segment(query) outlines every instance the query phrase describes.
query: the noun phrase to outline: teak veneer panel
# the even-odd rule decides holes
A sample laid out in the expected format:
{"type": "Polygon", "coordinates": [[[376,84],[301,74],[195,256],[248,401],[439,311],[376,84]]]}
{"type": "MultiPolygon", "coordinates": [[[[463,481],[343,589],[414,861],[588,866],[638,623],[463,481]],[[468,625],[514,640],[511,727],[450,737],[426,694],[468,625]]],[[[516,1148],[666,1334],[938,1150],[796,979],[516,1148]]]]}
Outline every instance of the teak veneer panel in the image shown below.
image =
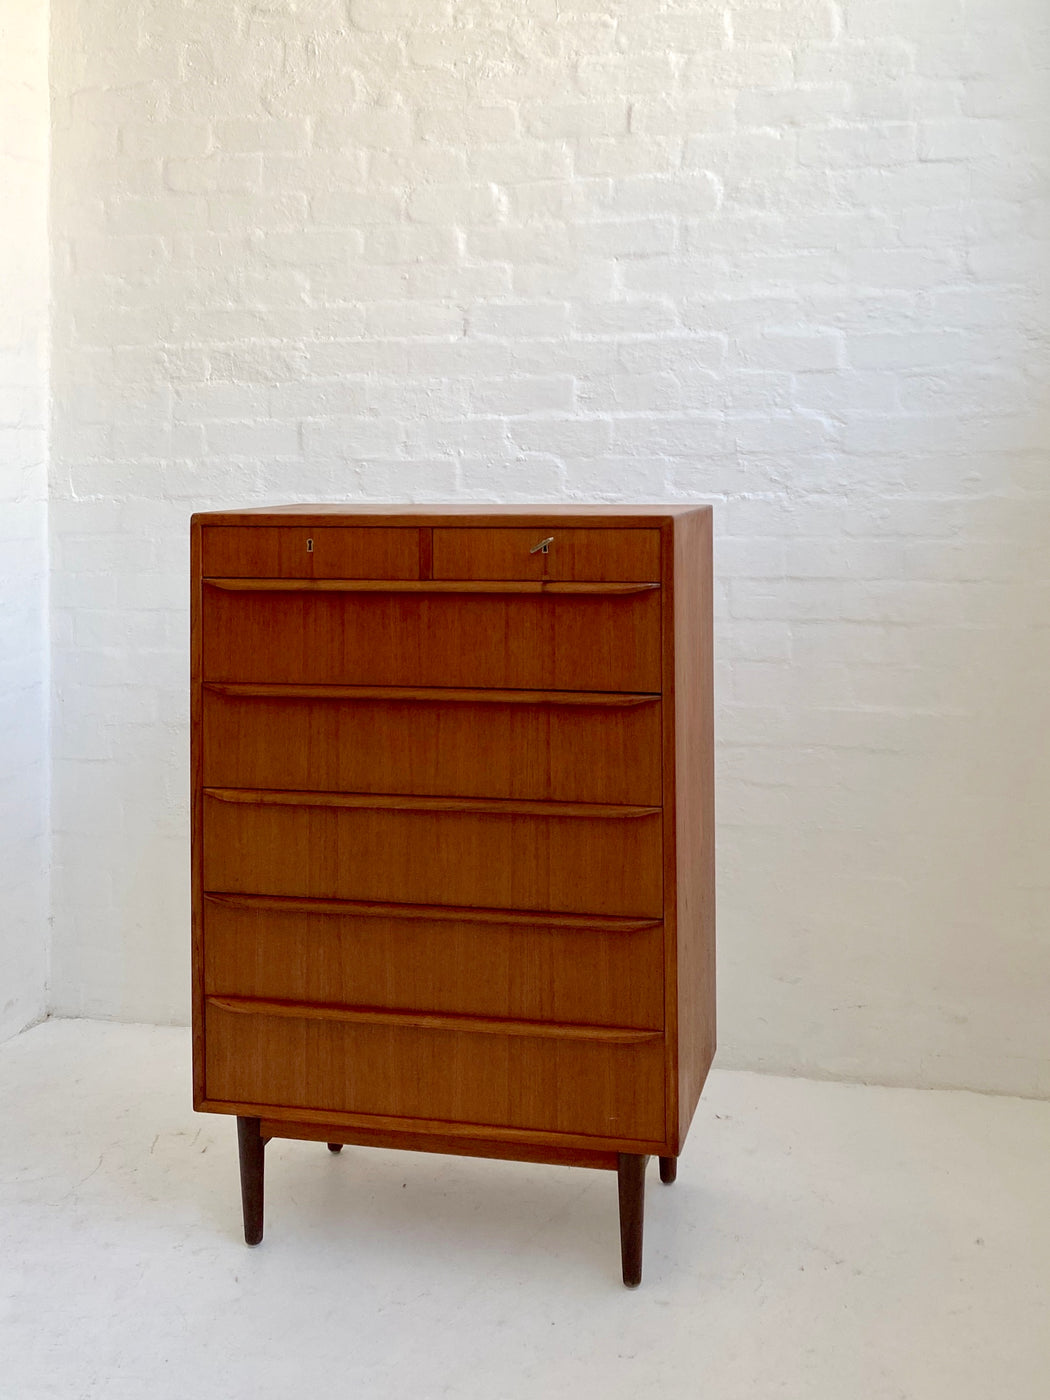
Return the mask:
{"type": "Polygon", "coordinates": [[[571,1024],[546,1021],[508,1019],[366,1006],[304,1004],[290,1001],[236,997],[208,996],[207,1005],[238,1014],[365,1025],[395,1026],[400,1028],[499,1036],[504,1038],[549,1039],[618,1045],[648,1044],[662,1039],[661,1032],[648,1029],[571,1024]]]}
{"type": "Polygon", "coordinates": [[[568,504],[538,506],[497,504],[445,503],[417,504],[351,504],[337,502],[329,503],[294,503],[241,508],[236,510],[201,513],[193,517],[193,526],[209,528],[218,525],[233,525],[244,529],[268,526],[328,525],[374,527],[453,526],[546,529],[565,521],[589,529],[656,528],[675,527],[680,520],[696,513],[710,513],[710,507],[694,505],[568,504]]]}
{"type": "Polygon", "coordinates": [[[661,800],[661,716],[658,696],[639,704],[596,706],[446,700],[431,690],[428,698],[342,697],[241,695],[204,688],[204,782],[211,787],[245,786],[254,788],[560,800],[570,802],[659,804],[661,800]]]}
{"type": "Polygon", "coordinates": [[[417,904],[382,901],[325,900],[306,897],[255,895],[207,892],[202,897],[207,903],[239,908],[271,909],[280,912],[294,909],[309,913],[345,914],[364,917],[438,920],[537,926],[538,922],[556,928],[622,932],[633,932],[656,926],[660,920],[646,917],[585,915],[547,911],[520,911],[466,906],[417,904]]]}
{"type": "Polygon", "coordinates": [[[449,810],[431,811],[222,801],[204,793],[204,888],[208,891],[451,904],[588,913],[659,916],[662,912],[661,815],[627,818],[552,817],[449,810]]]}
{"type": "Polygon", "coordinates": [[[661,610],[659,590],[621,596],[407,594],[385,593],[262,593],[234,592],[205,585],[203,601],[203,680],[337,684],[659,692],[661,688],[661,610]]]}
{"type": "Polygon", "coordinates": [[[673,644],[675,715],[674,785],[667,784],[667,815],[673,811],[673,827],[665,839],[674,841],[675,951],[678,1062],[677,1111],[669,1131],[677,1154],[685,1138],[716,1050],[715,953],[715,823],[713,745],[712,518],[709,511],[696,512],[677,524],[674,536],[675,597],[673,644]]]}
{"type": "Polygon", "coordinates": [[[614,1151],[550,1145],[534,1145],[521,1141],[522,1133],[515,1142],[481,1136],[482,1130],[475,1128],[473,1137],[406,1130],[373,1130],[300,1121],[294,1122],[263,1118],[260,1126],[265,1137],[288,1136],[307,1141],[323,1142],[334,1141],[343,1145],[370,1146],[388,1150],[406,1150],[491,1159],[506,1159],[616,1171],[618,1154],[614,1151]]]}
{"type": "Polygon", "coordinates": [[[449,705],[456,703],[577,706],[589,708],[623,708],[658,701],[660,696],[641,693],[585,692],[539,690],[476,689],[445,687],[408,687],[208,682],[203,689],[216,694],[239,697],[377,700],[409,700],[418,702],[437,700],[449,705]]]}
{"type": "Polygon", "coordinates": [[[525,529],[503,528],[436,528],[433,532],[433,575],[434,579],[471,580],[634,581],[658,581],[660,572],[660,538],[658,530],[592,530],[566,527],[551,521],[548,525],[525,529]],[[546,554],[535,547],[545,540],[549,540],[546,554]]]}
{"type": "Polygon", "coordinates": [[[289,525],[279,528],[253,528],[207,527],[202,534],[204,576],[252,578],[413,580],[419,578],[419,530],[410,528],[300,527],[289,525]]]}
{"type": "Polygon", "coordinates": [[[211,1098],[358,1113],[369,1113],[591,1135],[660,1138],[663,1122],[663,1048],[660,1040],[633,1045],[611,1045],[598,1041],[490,1035],[322,1019],[245,1014],[207,1004],[207,1087],[211,1098]]]}
{"type": "Polygon", "coordinates": [[[624,596],[657,590],[660,584],[647,582],[567,582],[547,580],[388,580],[333,578],[228,578],[210,577],[206,581],[214,589],[230,592],[305,593],[315,592],[346,593],[494,594],[589,596],[624,596]]]}
{"type": "Polygon", "coordinates": [[[663,936],[661,924],[649,922],[629,928],[559,926],[517,914],[514,922],[497,923],[498,911],[484,911],[486,919],[436,917],[416,912],[405,918],[403,906],[387,905],[385,914],[362,914],[351,904],[297,901],[240,903],[206,896],[204,903],[206,993],[324,1004],[369,1005],[496,1018],[661,1029],[664,1021],[663,936]]]}
{"type": "Polygon", "coordinates": [[[626,820],[655,815],[659,809],[653,806],[639,805],[562,802],[528,799],[498,799],[467,796],[444,796],[354,793],[350,792],[236,788],[205,788],[205,796],[217,801],[237,804],[394,810],[405,812],[438,812],[558,818],[581,817],[591,819],[626,820]]]}
{"type": "MultiPolygon", "coordinates": [[[[462,1120],[444,1120],[292,1107],[242,1100],[201,1098],[200,1111],[252,1116],[283,1125],[276,1136],[296,1137],[298,1125],[327,1126],[353,1134],[363,1131],[392,1132],[463,1140],[466,1153],[466,1143],[477,1140],[505,1144],[508,1150],[504,1155],[535,1161],[561,1162],[564,1151],[653,1153],[663,1146],[659,1138],[637,1138],[618,1133],[595,1135],[539,1129],[524,1129],[491,1124],[483,1125],[462,1120]],[[530,1155],[530,1150],[545,1154],[541,1156],[530,1155]]],[[[331,1136],[336,1141],[338,1131],[331,1136]]]]}

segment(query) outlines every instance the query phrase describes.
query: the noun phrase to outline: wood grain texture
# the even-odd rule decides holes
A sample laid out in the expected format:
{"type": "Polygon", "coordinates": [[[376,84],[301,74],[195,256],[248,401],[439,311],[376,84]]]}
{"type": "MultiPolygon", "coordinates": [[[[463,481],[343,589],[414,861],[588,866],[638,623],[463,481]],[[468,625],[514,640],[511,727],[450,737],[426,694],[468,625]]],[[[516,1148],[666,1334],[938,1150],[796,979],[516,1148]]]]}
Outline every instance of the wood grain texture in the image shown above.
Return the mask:
{"type": "Polygon", "coordinates": [[[433,575],[435,579],[463,580],[658,581],[660,560],[659,530],[594,530],[566,527],[555,521],[529,528],[438,528],[433,531],[433,575]],[[550,539],[546,554],[533,548],[545,539],[550,539]]]}
{"type": "Polygon", "coordinates": [[[427,1118],[598,1136],[620,1133],[643,1138],[661,1136],[663,1129],[663,1055],[660,1041],[624,1046],[592,1042],[489,1035],[278,1016],[242,1014],[207,1005],[207,1085],[210,1098],[412,1118],[427,1118]]]}
{"type": "MultiPolygon", "coordinates": [[[[205,904],[220,904],[231,908],[264,909],[281,912],[325,913],[358,917],[421,919],[537,926],[537,913],[467,906],[414,904],[395,902],[332,900],[263,895],[233,894],[209,892],[202,897],[205,904]]],[[[543,911],[542,922],[550,927],[596,931],[633,932],[658,926],[660,920],[655,918],[569,914],[543,911]]]]}
{"type": "Polygon", "coordinates": [[[487,811],[417,811],[221,802],[204,796],[204,888],[210,891],[429,903],[475,904],[485,907],[657,916],[662,912],[660,815],[643,816],[625,820],[578,817],[506,816],[487,811]]]}
{"type": "Polygon", "coordinates": [[[419,540],[418,563],[418,576],[420,580],[429,580],[433,578],[433,528],[426,526],[421,526],[418,532],[419,540]]]}
{"type": "Polygon", "coordinates": [[[220,695],[238,697],[376,700],[441,701],[445,706],[460,703],[474,704],[568,706],[591,708],[622,708],[652,703],[659,700],[660,696],[638,693],[532,690],[480,689],[441,687],[401,687],[209,682],[204,690],[220,695]]]}
{"type": "Polygon", "coordinates": [[[540,506],[455,503],[409,504],[348,504],[334,503],[294,503],[243,508],[232,511],[200,512],[191,518],[201,526],[232,525],[242,528],[313,524],[388,528],[392,527],[487,526],[532,528],[568,521],[589,529],[640,527],[655,528],[695,511],[698,506],[660,504],[544,505],[540,506]]]}
{"type": "MultiPolygon", "coordinates": [[[[508,1142],[480,1137],[467,1138],[431,1133],[343,1128],[338,1129],[338,1140],[342,1145],[374,1147],[390,1150],[406,1150],[503,1160],[515,1160],[554,1165],[573,1166],[616,1171],[619,1157],[615,1151],[508,1142]]],[[[261,1125],[263,1134],[308,1141],[327,1142],[330,1129],[320,1125],[263,1118],[261,1125]]]]}
{"type": "Polygon", "coordinates": [[[313,697],[230,696],[206,687],[203,699],[204,782],[207,786],[543,800],[586,803],[659,805],[661,799],[660,704],[563,705],[376,698],[320,699],[313,697]]]}
{"type": "Polygon", "coordinates": [[[202,896],[203,886],[203,832],[202,651],[203,637],[202,600],[202,559],[201,528],[196,517],[191,524],[190,541],[190,814],[191,828],[190,875],[191,891],[191,989],[193,1105],[198,1109],[205,1096],[204,1065],[204,952],[202,896]]]}
{"type": "Polygon", "coordinates": [[[455,1015],[359,1006],[314,1005],[288,1001],[222,996],[208,996],[205,1004],[235,1014],[346,1023],[357,1025],[377,1025],[445,1032],[468,1032],[475,1035],[496,1035],[504,1038],[549,1039],[620,1045],[646,1044],[663,1039],[659,1031],[593,1025],[587,1026],[544,1021],[511,1020],[460,1014],[455,1015]]]}
{"type": "Polygon", "coordinates": [[[244,578],[409,580],[419,578],[419,530],[409,528],[306,527],[290,524],[277,528],[249,529],[213,526],[203,529],[203,571],[205,576],[244,578]]]}
{"type": "Polygon", "coordinates": [[[678,932],[678,873],[676,839],[677,794],[678,700],[675,685],[675,612],[677,597],[677,582],[675,574],[675,520],[662,525],[661,572],[662,760],[663,828],[662,832],[664,936],[666,1131],[669,1140],[674,1140],[678,1126],[679,1056],[677,940],[678,932]]]}
{"type": "Polygon", "coordinates": [[[384,912],[361,913],[358,906],[335,903],[251,898],[239,904],[236,897],[205,897],[205,992],[213,994],[314,1003],[421,1009],[431,1012],[569,1024],[618,1026],[659,1030],[664,1026],[662,932],[658,922],[578,927],[542,922],[521,913],[499,923],[500,911],[484,911],[486,917],[405,917],[406,906],[387,904],[384,912]]]}
{"type": "Polygon", "coordinates": [[[596,1151],[627,1151],[653,1154],[666,1149],[659,1139],[640,1139],[617,1133],[595,1135],[539,1129],[523,1129],[491,1124],[481,1124],[459,1121],[313,1109],[207,1098],[202,1103],[202,1111],[231,1115],[255,1115],[269,1122],[291,1125],[309,1124],[330,1130],[333,1140],[338,1139],[342,1131],[399,1132],[461,1139],[465,1142],[480,1139],[505,1143],[516,1150],[522,1148],[596,1151]]]}
{"type": "Polygon", "coordinates": [[[655,692],[661,690],[659,590],[614,597],[328,593],[293,594],[232,592],[205,586],[203,628],[204,680],[257,682],[655,692]]]}
{"type": "Polygon", "coordinates": [[[251,578],[216,578],[206,579],[211,588],[227,592],[286,593],[408,593],[443,595],[537,595],[615,597],[655,591],[660,585],[646,582],[574,582],[517,580],[509,581],[446,580],[422,581],[328,578],[301,579],[273,577],[251,578]]]}
{"type": "Polygon", "coordinates": [[[712,514],[708,507],[674,523],[674,691],[676,699],[674,830],[676,877],[676,970],[678,1071],[677,1118],[672,1136],[677,1156],[686,1135],[716,1049],[715,958],[715,881],[712,612],[712,514]]]}
{"type": "Polygon", "coordinates": [[[218,802],[267,806],[324,807],[409,812],[437,812],[561,818],[579,817],[598,820],[629,820],[655,815],[660,811],[659,807],[642,805],[576,803],[533,800],[388,794],[347,793],[330,791],[233,788],[205,788],[205,797],[218,802]]]}

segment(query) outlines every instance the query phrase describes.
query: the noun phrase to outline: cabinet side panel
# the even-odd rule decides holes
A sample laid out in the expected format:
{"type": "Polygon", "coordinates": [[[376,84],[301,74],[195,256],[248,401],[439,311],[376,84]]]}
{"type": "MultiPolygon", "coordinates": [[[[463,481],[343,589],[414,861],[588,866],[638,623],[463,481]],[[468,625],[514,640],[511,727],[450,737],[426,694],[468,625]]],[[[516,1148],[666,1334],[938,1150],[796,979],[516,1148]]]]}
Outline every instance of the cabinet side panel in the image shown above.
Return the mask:
{"type": "Polygon", "coordinates": [[[709,507],[675,520],[675,634],[676,750],[677,978],[679,1053],[678,1142],[683,1142],[709,1070],[716,1047],[714,836],[712,514],[709,507]]]}
{"type": "Polygon", "coordinates": [[[193,1086],[194,1107],[198,1107],[206,1097],[205,1074],[203,986],[202,832],[203,827],[202,744],[202,531],[198,518],[191,519],[190,620],[190,684],[191,688],[190,767],[191,838],[192,1002],[193,1086]]]}

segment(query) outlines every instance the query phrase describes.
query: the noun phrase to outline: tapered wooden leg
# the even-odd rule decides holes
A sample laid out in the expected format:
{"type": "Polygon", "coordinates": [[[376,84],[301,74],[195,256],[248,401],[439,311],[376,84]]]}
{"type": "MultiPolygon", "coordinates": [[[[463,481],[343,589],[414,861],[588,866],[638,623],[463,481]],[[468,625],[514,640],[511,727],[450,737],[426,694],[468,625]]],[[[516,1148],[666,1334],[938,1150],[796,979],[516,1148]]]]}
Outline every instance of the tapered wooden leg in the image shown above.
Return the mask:
{"type": "Polygon", "coordinates": [[[330,1142],[327,1144],[328,1150],[332,1153],[340,1153],[342,1150],[343,1144],[330,1142]]]}
{"type": "Polygon", "coordinates": [[[263,1239],[264,1176],[264,1157],[266,1140],[261,1136],[259,1119],[252,1117],[238,1117],[237,1122],[243,1219],[245,1240],[248,1245],[257,1245],[263,1239]]]}
{"type": "Polygon", "coordinates": [[[618,1184],[622,1271],[623,1283],[628,1287],[637,1287],[641,1281],[644,1215],[644,1182],[648,1157],[644,1155],[620,1153],[618,1157],[618,1184]]]}
{"type": "Polygon", "coordinates": [[[677,1157],[665,1157],[661,1156],[659,1159],[660,1175],[661,1182],[665,1184],[671,1184],[675,1182],[677,1174],[677,1157]]]}

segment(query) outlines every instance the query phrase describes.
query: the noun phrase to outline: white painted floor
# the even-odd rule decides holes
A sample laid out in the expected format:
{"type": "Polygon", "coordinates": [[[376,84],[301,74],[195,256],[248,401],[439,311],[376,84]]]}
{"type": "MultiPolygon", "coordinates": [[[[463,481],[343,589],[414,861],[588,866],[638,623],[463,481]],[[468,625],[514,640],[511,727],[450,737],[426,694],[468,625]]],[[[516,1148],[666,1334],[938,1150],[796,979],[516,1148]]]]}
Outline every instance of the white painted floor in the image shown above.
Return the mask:
{"type": "Polygon", "coordinates": [[[637,1292],[620,1285],[614,1174],[397,1153],[275,1141],[268,1147],[267,1239],[254,1251],[241,1243],[234,1120],[191,1113],[186,1031],[59,1020],[0,1046],[0,1395],[5,1400],[232,1400],[280,1397],[500,1400],[697,1398],[724,1400],[1048,1400],[1050,1380],[1050,1104],[956,1093],[890,1090],[725,1072],[712,1074],[673,1188],[662,1187],[652,1163],[648,1183],[645,1276],[637,1292]]]}

